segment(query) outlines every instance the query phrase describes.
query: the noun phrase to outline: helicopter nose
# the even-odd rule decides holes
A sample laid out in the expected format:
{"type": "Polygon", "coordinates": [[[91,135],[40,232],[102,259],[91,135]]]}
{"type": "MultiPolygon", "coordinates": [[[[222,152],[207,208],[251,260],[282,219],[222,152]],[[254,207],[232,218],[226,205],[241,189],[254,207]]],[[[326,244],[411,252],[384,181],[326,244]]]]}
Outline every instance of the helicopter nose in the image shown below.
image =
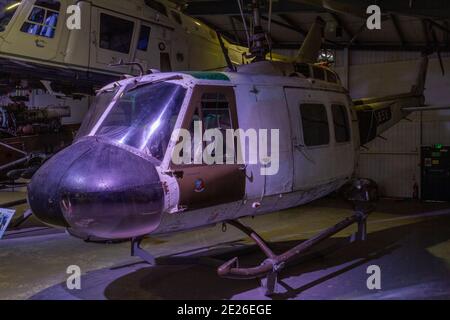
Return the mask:
{"type": "Polygon", "coordinates": [[[151,162],[121,148],[112,145],[98,142],[94,139],[80,142],[70,147],[54,157],[35,174],[29,187],[29,203],[36,216],[44,222],[70,228],[76,231],[88,235],[108,239],[121,239],[141,236],[149,233],[156,229],[160,223],[164,200],[163,188],[155,167],[151,162]],[[64,174],[58,174],[49,182],[47,177],[55,171],[62,170],[64,174]],[[44,190],[40,187],[45,184],[49,185],[44,190]]]}

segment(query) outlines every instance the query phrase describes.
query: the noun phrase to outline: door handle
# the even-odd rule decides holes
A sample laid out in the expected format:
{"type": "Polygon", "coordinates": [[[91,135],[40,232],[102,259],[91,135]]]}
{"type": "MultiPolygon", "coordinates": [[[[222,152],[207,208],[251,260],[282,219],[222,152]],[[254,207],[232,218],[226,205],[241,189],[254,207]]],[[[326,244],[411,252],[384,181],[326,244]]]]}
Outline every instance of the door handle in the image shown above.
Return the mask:
{"type": "Polygon", "coordinates": [[[44,48],[46,44],[46,42],[42,40],[38,39],[35,40],[35,45],[40,48],[44,48]]]}

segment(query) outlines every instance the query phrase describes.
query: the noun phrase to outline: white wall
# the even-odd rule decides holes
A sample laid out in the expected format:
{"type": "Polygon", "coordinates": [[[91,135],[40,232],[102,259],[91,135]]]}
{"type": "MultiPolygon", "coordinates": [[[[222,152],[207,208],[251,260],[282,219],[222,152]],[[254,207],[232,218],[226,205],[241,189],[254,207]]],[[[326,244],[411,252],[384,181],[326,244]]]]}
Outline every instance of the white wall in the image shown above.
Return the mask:
{"type": "MultiPolygon", "coordinates": [[[[382,195],[392,197],[412,197],[413,187],[416,180],[420,187],[420,153],[421,145],[426,146],[438,143],[450,146],[450,111],[434,111],[434,112],[414,113],[407,118],[412,121],[405,120],[382,135],[386,140],[379,138],[367,145],[369,150],[362,149],[358,170],[359,176],[374,179],[379,185],[382,195]]],[[[417,73],[420,54],[408,52],[366,52],[362,51],[350,53],[349,89],[353,98],[371,97],[408,92],[415,80],[417,73]]],[[[447,75],[442,75],[437,58],[432,58],[430,62],[425,95],[427,104],[437,106],[450,106],[450,60],[447,53],[444,61],[447,75]]],[[[344,77],[343,62],[344,56],[342,52],[337,52],[337,71],[344,77]]]]}

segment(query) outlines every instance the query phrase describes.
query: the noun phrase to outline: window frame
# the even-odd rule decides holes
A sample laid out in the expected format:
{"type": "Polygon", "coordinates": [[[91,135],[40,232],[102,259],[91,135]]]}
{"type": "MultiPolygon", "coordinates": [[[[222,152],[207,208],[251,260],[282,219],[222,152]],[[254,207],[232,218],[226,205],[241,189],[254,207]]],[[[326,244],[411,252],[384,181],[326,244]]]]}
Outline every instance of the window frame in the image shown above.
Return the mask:
{"type": "Polygon", "coordinates": [[[334,138],[335,142],[340,145],[347,144],[351,143],[352,139],[352,138],[351,118],[349,114],[348,107],[343,103],[331,103],[330,109],[333,122],[334,138]],[[343,111],[345,116],[346,122],[346,126],[348,138],[346,141],[338,141],[337,136],[336,130],[337,130],[335,119],[334,109],[336,109],[337,108],[342,108],[341,110],[343,111]]]}
{"type": "Polygon", "coordinates": [[[129,55],[132,53],[134,44],[137,48],[137,45],[135,41],[135,32],[136,26],[137,24],[135,20],[133,20],[126,18],[107,12],[100,11],[99,13],[98,20],[98,49],[105,50],[116,53],[117,54],[129,55]],[[131,29],[131,35],[129,40],[129,44],[128,51],[126,52],[115,50],[108,48],[102,47],[101,39],[102,33],[102,17],[104,17],[105,16],[109,16],[107,17],[111,18],[124,21],[128,23],[131,23],[132,28],[131,29]]]}
{"type": "Polygon", "coordinates": [[[136,46],[136,50],[143,52],[148,52],[150,45],[151,35],[152,31],[152,27],[148,25],[144,24],[141,23],[140,27],[139,28],[139,32],[136,46]],[[148,38],[145,49],[142,49],[139,47],[142,35],[143,29],[146,28],[149,30],[148,33],[148,38]]]}
{"type": "Polygon", "coordinates": [[[310,149],[320,148],[324,148],[329,147],[332,143],[332,138],[330,126],[330,116],[329,114],[327,105],[324,104],[319,102],[303,102],[299,104],[300,119],[299,120],[301,124],[302,131],[302,135],[303,147],[310,149]],[[304,111],[303,113],[302,107],[305,106],[309,106],[322,107],[325,112],[327,123],[328,135],[328,139],[327,143],[322,144],[318,144],[308,145],[305,138],[306,138],[305,133],[305,124],[303,116],[304,111]]]}
{"type": "MultiPolygon", "coordinates": [[[[190,131],[192,121],[196,113],[203,122],[203,115],[201,105],[203,95],[207,93],[213,93],[224,94],[227,99],[229,104],[228,108],[230,113],[231,122],[231,126],[233,130],[239,129],[238,116],[237,118],[236,96],[234,87],[230,86],[206,85],[196,85],[194,86],[191,97],[187,96],[190,100],[186,112],[183,116],[182,124],[180,128],[190,131]]],[[[171,160],[169,167],[177,169],[178,168],[203,167],[226,166],[226,163],[209,165],[204,163],[200,164],[191,163],[191,164],[176,165],[171,160]]],[[[240,144],[236,143],[235,148],[235,158],[236,160],[242,151],[238,148],[240,144]]],[[[203,125],[202,134],[206,133],[203,125]]],[[[205,143],[203,140],[203,148],[205,148],[205,143]]],[[[173,148],[170,153],[173,154],[173,148]]]]}
{"type": "Polygon", "coordinates": [[[61,23],[61,3],[62,2],[58,1],[59,7],[59,11],[45,7],[35,3],[31,7],[31,8],[26,17],[19,30],[22,33],[32,36],[40,37],[46,39],[55,39],[57,36],[57,32],[58,28],[61,23]],[[31,15],[36,8],[44,10],[44,17],[42,22],[38,22],[30,20],[31,15]],[[47,25],[46,23],[46,19],[49,13],[57,14],[57,22],[55,26],[47,25]],[[32,26],[38,26],[40,29],[39,33],[35,34],[36,33],[30,33],[23,30],[26,25],[32,26]],[[48,28],[53,30],[53,36],[49,37],[41,34],[41,33],[44,28],[48,28]]]}

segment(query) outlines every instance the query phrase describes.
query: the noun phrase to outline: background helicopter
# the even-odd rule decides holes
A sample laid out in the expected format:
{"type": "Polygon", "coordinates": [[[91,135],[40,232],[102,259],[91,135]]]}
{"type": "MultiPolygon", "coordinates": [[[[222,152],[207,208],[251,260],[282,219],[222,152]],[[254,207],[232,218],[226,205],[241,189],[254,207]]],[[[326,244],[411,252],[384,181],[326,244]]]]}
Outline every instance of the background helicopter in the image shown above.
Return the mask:
{"type": "MultiPolygon", "coordinates": [[[[277,256],[256,233],[238,222],[241,217],[261,215],[305,204],[334,192],[352,178],[361,144],[368,142],[400,121],[412,110],[423,107],[428,58],[424,55],[410,92],[387,97],[352,101],[335,72],[314,62],[320,49],[324,24],[319,18],[310,31],[297,57],[290,63],[267,61],[268,46],[259,19],[259,3],[255,0],[253,4],[254,14],[254,34],[250,52],[254,58],[253,63],[236,68],[227,57],[229,72],[180,72],[145,75],[116,82],[105,87],[99,93],[97,103],[85,120],[75,144],[53,157],[37,172],[29,186],[29,201],[34,214],[45,223],[68,228],[79,233],[110,239],[132,238],[132,254],[140,256],[152,264],[156,259],[139,247],[145,235],[181,232],[220,223],[228,223],[240,229],[255,240],[268,257],[261,265],[251,268],[241,268],[236,257],[218,268],[219,275],[232,278],[267,278],[268,293],[273,292],[279,271],[288,263],[316,244],[353,224],[358,223],[357,239],[365,239],[365,224],[369,210],[358,208],[355,214],[296,247],[277,256]],[[221,130],[227,127],[234,129],[280,129],[280,171],[274,176],[264,176],[261,172],[265,164],[232,165],[222,164],[208,165],[174,164],[172,158],[179,136],[171,137],[174,128],[190,129],[195,118],[217,120],[211,127],[221,130]]],[[[245,146],[245,136],[239,136],[236,145],[245,146]]],[[[235,152],[246,153],[238,146],[235,152]]]]}

